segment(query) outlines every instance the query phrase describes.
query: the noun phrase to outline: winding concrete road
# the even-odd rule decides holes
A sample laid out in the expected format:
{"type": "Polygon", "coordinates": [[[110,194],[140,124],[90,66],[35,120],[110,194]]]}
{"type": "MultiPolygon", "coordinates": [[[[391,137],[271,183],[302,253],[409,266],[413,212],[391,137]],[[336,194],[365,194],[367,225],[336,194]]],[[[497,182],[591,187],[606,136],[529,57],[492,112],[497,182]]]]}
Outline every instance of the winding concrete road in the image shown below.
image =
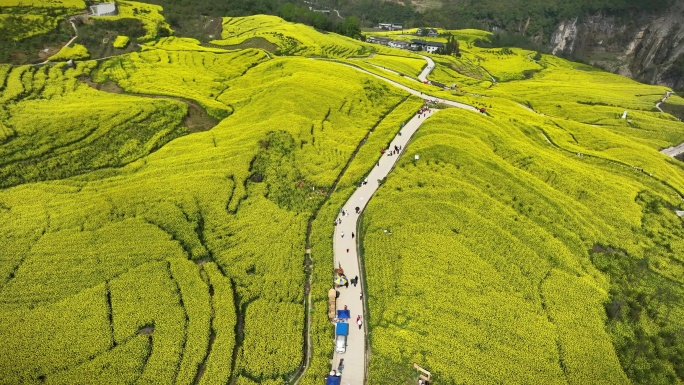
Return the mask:
{"type": "Polygon", "coordinates": [[[437,110],[432,109],[421,116],[416,115],[406,123],[399,133],[393,140],[367,177],[366,183],[359,186],[342,208],[341,213],[346,211],[347,215],[340,214],[339,218],[343,222],[336,226],[334,233],[334,259],[335,267],[341,266],[349,279],[359,277],[359,286],[354,286],[350,283],[348,288],[342,287],[338,289],[340,295],[337,301],[337,308],[342,310],[346,304],[351,313],[349,337],[347,341],[348,345],[345,353],[334,353],[332,364],[332,369],[337,369],[341,359],[344,359],[344,368],[342,372],[342,385],[361,385],[365,383],[367,361],[366,330],[364,307],[364,300],[360,299],[364,288],[363,277],[360,272],[360,263],[361,257],[358,252],[358,236],[357,232],[360,215],[355,213],[358,206],[362,214],[369,200],[379,187],[379,181],[386,177],[399,159],[401,154],[411,138],[423,122],[437,110]],[[389,156],[396,146],[401,148],[400,153],[389,156]],[[355,323],[358,316],[363,320],[361,329],[355,323]]]}
{"type": "Polygon", "coordinates": [[[419,81],[424,82],[430,81],[426,78],[432,71],[435,67],[435,64],[433,60],[427,56],[423,55],[420,55],[426,60],[427,64],[426,66],[418,77],[419,81]]]}
{"type": "MultiPolygon", "coordinates": [[[[335,268],[341,266],[349,280],[358,277],[359,284],[355,286],[350,283],[348,288],[343,287],[339,289],[340,295],[337,301],[337,308],[342,309],[346,306],[351,311],[350,330],[345,353],[333,353],[332,369],[338,369],[343,358],[342,385],[364,385],[368,360],[367,354],[368,350],[364,306],[364,278],[361,273],[361,258],[358,247],[358,221],[369,200],[379,187],[379,181],[385,178],[391,171],[413,135],[424,121],[438,110],[431,109],[422,115],[414,115],[397,134],[365,180],[342,207],[338,218],[342,222],[335,227],[333,243],[335,268]],[[361,328],[355,324],[358,316],[362,321],[361,328]],[[396,147],[401,149],[398,154],[390,155],[396,147]],[[355,213],[358,206],[359,214],[355,213]]],[[[427,99],[436,99],[436,97],[428,95],[399,83],[355,66],[338,62],[387,82],[414,95],[427,99]]],[[[441,103],[454,107],[479,113],[478,108],[462,103],[441,99],[441,103]]],[[[418,78],[425,80],[434,67],[434,62],[424,55],[427,65],[418,78]]]]}
{"type": "MultiPolygon", "coordinates": [[[[384,77],[371,72],[349,64],[337,62],[339,64],[346,65],[358,71],[371,75],[391,84],[396,87],[404,90],[414,95],[421,97],[421,98],[433,100],[434,99],[439,99],[441,104],[449,105],[450,106],[467,110],[474,112],[479,112],[479,110],[475,107],[467,104],[445,99],[440,98],[421,92],[409,87],[384,77]]],[[[428,69],[427,69],[422,72],[424,72],[428,69]]]]}
{"type": "MultiPolygon", "coordinates": [[[[684,143],[680,143],[679,145],[669,147],[661,150],[660,152],[671,157],[675,157],[679,155],[684,153],[684,143]]],[[[667,91],[663,98],[656,103],[655,106],[660,112],[665,112],[661,109],[660,105],[668,100],[667,99],[674,93],[671,91],[667,91]]]]}

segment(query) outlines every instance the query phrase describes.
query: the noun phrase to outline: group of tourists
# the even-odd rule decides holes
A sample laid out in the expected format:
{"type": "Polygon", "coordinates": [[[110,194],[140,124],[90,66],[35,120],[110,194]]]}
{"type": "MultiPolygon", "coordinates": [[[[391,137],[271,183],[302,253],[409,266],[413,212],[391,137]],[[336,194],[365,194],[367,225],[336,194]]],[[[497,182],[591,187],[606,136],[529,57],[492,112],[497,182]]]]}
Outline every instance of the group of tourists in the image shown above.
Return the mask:
{"type": "Polygon", "coordinates": [[[400,152],[403,146],[395,145],[393,149],[384,149],[380,150],[380,153],[384,155],[385,153],[388,156],[398,155],[400,152]]]}
{"type": "Polygon", "coordinates": [[[418,110],[417,115],[418,119],[419,118],[426,116],[426,114],[430,112],[430,109],[426,101],[426,104],[418,110]]]}

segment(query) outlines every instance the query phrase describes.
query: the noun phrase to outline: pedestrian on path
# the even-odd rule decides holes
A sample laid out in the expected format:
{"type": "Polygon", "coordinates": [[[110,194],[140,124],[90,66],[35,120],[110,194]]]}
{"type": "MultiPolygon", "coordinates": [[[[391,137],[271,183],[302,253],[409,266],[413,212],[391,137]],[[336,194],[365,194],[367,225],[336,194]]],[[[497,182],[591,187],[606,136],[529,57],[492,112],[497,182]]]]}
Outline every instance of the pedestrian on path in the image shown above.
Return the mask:
{"type": "Polygon", "coordinates": [[[362,321],[360,317],[360,315],[357,319],[357,323],[359,328],[360,331],[362,327],[362,321]]]}
{"type": "Polygon", "coordinates": [[[360,300],[363,300],[363,293],[361,290],[360,295],[360,300]]]}
{"type": "Polygon", "coordinates": [[[342,230],[341,235],[341,237],[344,238],[344,233],[342,230]]]}
{"type": "Polygon", "coordinates": [[[356,287],[358,283],[358,276],[355,276],[354,280],[353,278],[353,285],[356,287]]]}
{"type": "Polygon", "coordinates": [[[346,252],[349,253],[349,248],[348,249],[347,247],[346,252]]]}
{"type": "MultiPolygon", "coordinates": [[[[355,211],[357,215],[360,211],[360,207],[356,206],[358,207],[355,207],[355,211]]],[[[364,184],[366,183],[365,181],[364,184]]]]}

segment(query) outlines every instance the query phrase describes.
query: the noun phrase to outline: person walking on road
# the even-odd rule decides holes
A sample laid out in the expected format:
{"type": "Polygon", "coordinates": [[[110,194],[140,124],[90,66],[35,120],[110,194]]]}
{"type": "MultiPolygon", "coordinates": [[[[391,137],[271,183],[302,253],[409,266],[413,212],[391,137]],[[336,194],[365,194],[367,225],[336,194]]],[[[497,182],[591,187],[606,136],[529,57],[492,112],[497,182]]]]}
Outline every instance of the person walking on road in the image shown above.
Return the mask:
{"type": "Polygon", "coordinates": [[[341,235],[341,237],[344,238],[344,233],[342,230],[341,235]]]}
{"type": "Polygon", "coordinates": [[[355,235],[353,231],[351,234],[351,238],[354,239],[355,235]]]}
{"type": "Polygon", "coordinates": [[[347,247],[346,252],[349,253],[349,248],[348,249],[347,247]]]}
{"type": "Polygon", "coordinates": [[[352,284],[356,287],[358,283],[358,276],[355,276],[355,277],[352,282],[354,283],[352,284]]]}
{"type": "Polygon", "coordinates": [[[360,331],[362,327],[362,322],[360,314],[357,318],[357,322],[359,329],[360,331]]]}
{"type": "Polygon", "coordinates": [[[361,290],[360,295],[360,300],[363,300],[363,293],[361,290]]]}

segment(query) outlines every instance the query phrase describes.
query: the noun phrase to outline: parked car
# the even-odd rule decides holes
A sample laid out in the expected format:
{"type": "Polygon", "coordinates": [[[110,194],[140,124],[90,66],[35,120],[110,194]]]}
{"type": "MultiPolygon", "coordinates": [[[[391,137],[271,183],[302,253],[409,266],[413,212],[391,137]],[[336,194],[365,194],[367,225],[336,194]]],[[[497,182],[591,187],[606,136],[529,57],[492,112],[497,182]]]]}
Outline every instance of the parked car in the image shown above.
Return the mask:
{"type": "Polygon", "coordinates": [[[345,353],[347,344],[347,338],[349,331],[349,324],[346,322],[338,322],[336,325],[336,330],[335,351],[338,353],[345,353]]]}

